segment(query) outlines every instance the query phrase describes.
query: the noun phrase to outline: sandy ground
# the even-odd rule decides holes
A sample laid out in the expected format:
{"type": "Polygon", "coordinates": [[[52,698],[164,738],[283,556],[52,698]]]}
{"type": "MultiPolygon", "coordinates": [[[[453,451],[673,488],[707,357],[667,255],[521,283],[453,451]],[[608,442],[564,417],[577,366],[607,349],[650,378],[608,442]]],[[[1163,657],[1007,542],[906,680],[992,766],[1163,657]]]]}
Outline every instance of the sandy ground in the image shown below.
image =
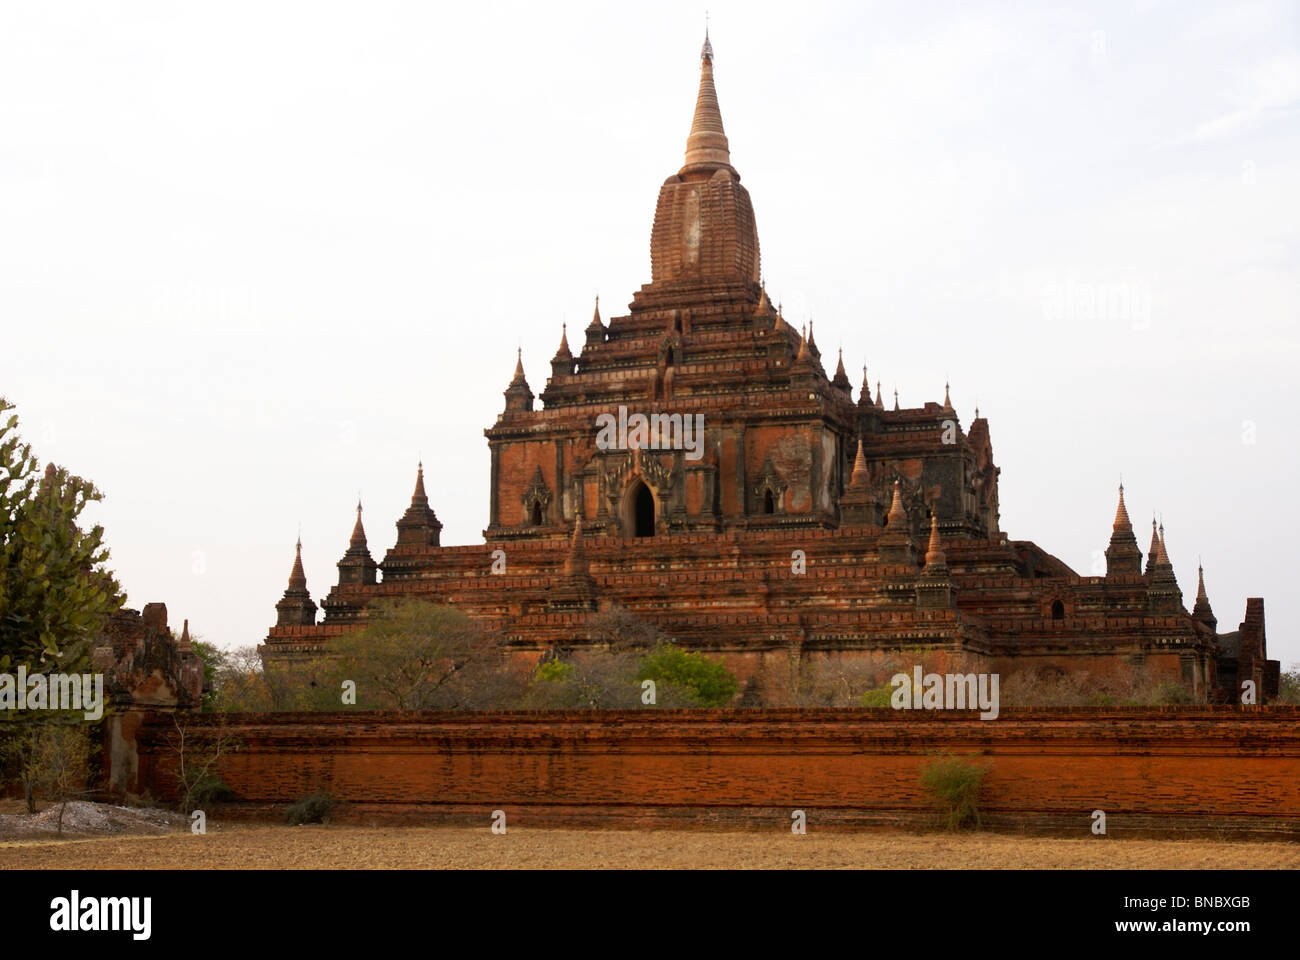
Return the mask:
{"type": "Polygon", "coordinates": [[[42,868],[46,869],[453,868],[484,869],[539,868],[823,868],[966,869],[970,868],[1183,869],[1300,868],[1300,844],[1187,840],[1063,839],[980,833],[956,835],[885,832],[833,832],[803,835],[744,832],[585,830],[510,828],[506,835],[493,835],[486,827],[390,828],[340,826],[212,825],[206,835],[118,836],[73,839],[29,838],[0,841],[0,869],[42,868]]]}

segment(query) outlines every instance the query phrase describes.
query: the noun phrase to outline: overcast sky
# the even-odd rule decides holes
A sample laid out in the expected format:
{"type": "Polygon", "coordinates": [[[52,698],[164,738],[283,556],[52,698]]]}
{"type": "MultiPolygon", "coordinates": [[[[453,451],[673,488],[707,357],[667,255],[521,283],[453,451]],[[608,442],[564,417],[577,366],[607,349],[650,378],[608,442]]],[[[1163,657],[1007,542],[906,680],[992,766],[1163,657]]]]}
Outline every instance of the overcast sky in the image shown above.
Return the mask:
{"type": "Polygon", "coordinates": [[[301,524],[308,585],[318,602],[336,578],[360,492],[372,554],[381,560],[409,498],[420,454],[445,544],[481,543],[489,506],[487,441],[521,344],[530,385],[540,393],[564,320],[585,327],[598,292],[606,320],[649,278],[648,243],[658,185],[680,167],[694,102],[705,5],[709,6],[717,88],[734,162],[754,200],[768,289],[794,324],[813,318],[824,355],[841,345],[856,388],[862,362],[905,407],[942,399],[945,376],[962,420],[987,415],[1001,478],[1002,529],[1035,541],[1083,574],[1100,573],[1121,473],[1144,552],[1152,510],[1162,512],[1173,565],[1190,608],[1200,557],[1221,630],[1235,629],[1248,596],[1265,596],[1271,656],[1300,662],[1294,383],[1300,324],[1300,15],[1291,3],[866,4],[856,3],[559,4],[7,2],[0,10],[0,392],[14,402],[37,453],[95,481],[106,497],[95,509],[132,607],[164,600],[173,620],[226,647],[258,644],[274,620],[301,524]]]}

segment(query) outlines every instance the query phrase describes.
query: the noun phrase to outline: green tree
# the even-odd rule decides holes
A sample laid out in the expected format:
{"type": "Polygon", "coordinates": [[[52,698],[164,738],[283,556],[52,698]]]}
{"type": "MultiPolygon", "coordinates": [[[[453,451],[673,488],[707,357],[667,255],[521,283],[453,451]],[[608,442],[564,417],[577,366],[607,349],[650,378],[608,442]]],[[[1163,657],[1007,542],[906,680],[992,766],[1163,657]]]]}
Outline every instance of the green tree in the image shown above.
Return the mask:
{"type": "MultiPolygon", "coordinates": [[[[193,651],[203,664],[203,685],[200,706],[202,712],[211,712],[218,709],[219,690],[218,677],[226,666],[227,656],[225,652],[215,645],[202,640],[195,635],[191,637],[191,646],[193,651]]],[[[178,639],[173,630],[173,639],[178,639]]]]}
{"type": "Polygon", "coordinates": [[[636,681],[653,680],[657,686],[666,685],[687,690],[697,707],[719,707],[731,704],[738,690],[738,681],[721,660],[713,660],[699,653],[685,651],[672,642],[659,644],[644,656],[636,675],[636,681]]]}
{"type": "MultiPolygon", "coordinates": [[[[92,647],[110,615],[121,608],[124,597],[112,574],[104,567],[108,557],[100,525],[85,530],[78,524],[85,507],[103,497],[92,483],[50,463],[38,478],[38,461],[18,432],[18,418],[11,403],[0,397],[0,672],[15,672],[22,666],[30,673],[84,673],[90,669],[92,647]]],[[[4,760],[6,777],[15,776],[23,783],[29,809],[35,811],[35,793],[42,783],[66,784],[74,733],[47,727],[81,721],[54,711],[0,711],[0,755],[4,760]]]]}
{"type": "MultiPolygon", "coordinates": [[[[105,566],[108,556],[99,524],[86,531],[77,524],[86,505],[103,497],[92,483],[50,463],[41,479],[37,480],[37,461],[29,445],[20,439],[17,414],[10,414],[0,425],[0,670],[24,665],[46,671],[80,671],[89,664],[92,643],[102,629],[108,616],[120,608],[124,599],[119,585],[105,566]]],[[[14,409],[12,404],[0,397],[0,417],[14,409]]]]}

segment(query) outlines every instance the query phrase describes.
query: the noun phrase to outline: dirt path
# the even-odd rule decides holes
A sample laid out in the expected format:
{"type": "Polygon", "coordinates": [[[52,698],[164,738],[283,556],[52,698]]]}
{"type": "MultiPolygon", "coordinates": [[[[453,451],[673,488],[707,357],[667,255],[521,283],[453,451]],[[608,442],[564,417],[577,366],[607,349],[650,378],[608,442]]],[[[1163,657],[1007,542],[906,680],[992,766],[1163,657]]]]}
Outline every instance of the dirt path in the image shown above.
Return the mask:
{"type": "Polygon", "coordinates": [[[213,829],[205,836],[182,834],[65,840],[28,839],[0,842],[0,869],[29,868],[85,869],[412,868],[902,868],[906,869],[1031,868],[1107,869],[1126,868],[1239,869],[1245,867],[1300,868],[1300,844],[1241,842],[1040,838],[981,833],[957,836],[877,832],[806,834],[713,833],[700,831],[612,831],[511,828],[505,836],[492,835],[486,827],[396,828],[248,825],[213,829]]]}

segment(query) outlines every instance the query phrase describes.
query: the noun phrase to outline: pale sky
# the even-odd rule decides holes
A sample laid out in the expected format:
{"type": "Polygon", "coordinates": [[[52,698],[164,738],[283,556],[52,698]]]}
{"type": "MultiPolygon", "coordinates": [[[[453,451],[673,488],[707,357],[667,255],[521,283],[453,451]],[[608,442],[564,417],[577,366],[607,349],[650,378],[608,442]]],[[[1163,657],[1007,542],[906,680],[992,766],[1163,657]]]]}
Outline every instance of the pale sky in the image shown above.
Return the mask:
{"type": "MultiPolygon", "coordinates": [[[[274,620],[301,525],[308,585],[318,603],[335,579],[361,493],[372,555],[390,548],[421,455],[445,544],[478,543],[487,524],[489,460],[484,431],[499,413],[520,344],[533,391],[542,390],[564,319],[583,328],[598,292],[607,321],[649,277],[648,243],[658,185],[680,167],[697,87],[703,4],[13,2],[0,6],[0,380],[39,456],[92,479],[107,495],[95,508],[132,607],[164,600],[174,622],[228,648],[259,643],[274,620]]],[[[796,325],[812,316],[824,355],[841,345],[856,389],[863,361],[905,407],[942,399],[945,377],[962,420],[987,415],[1001,479],[1002,528],[1014,539],[1032,539],[1086,576],[1107,542],[1121,474],[1143,551],[1152,510],[1162,513],[1174,568],[1190,609],[1200,557],[1221,631],[1236,629],[1247,596],[1265,596],[1270,656],[1300,662],[1300,592],[1294,587],[1300,453],[1288,426],[1300,343],[1300,13],[1289,3],[708,3],[717,88],[733,160],[754,200],[768,290],[796,325]]]]}

